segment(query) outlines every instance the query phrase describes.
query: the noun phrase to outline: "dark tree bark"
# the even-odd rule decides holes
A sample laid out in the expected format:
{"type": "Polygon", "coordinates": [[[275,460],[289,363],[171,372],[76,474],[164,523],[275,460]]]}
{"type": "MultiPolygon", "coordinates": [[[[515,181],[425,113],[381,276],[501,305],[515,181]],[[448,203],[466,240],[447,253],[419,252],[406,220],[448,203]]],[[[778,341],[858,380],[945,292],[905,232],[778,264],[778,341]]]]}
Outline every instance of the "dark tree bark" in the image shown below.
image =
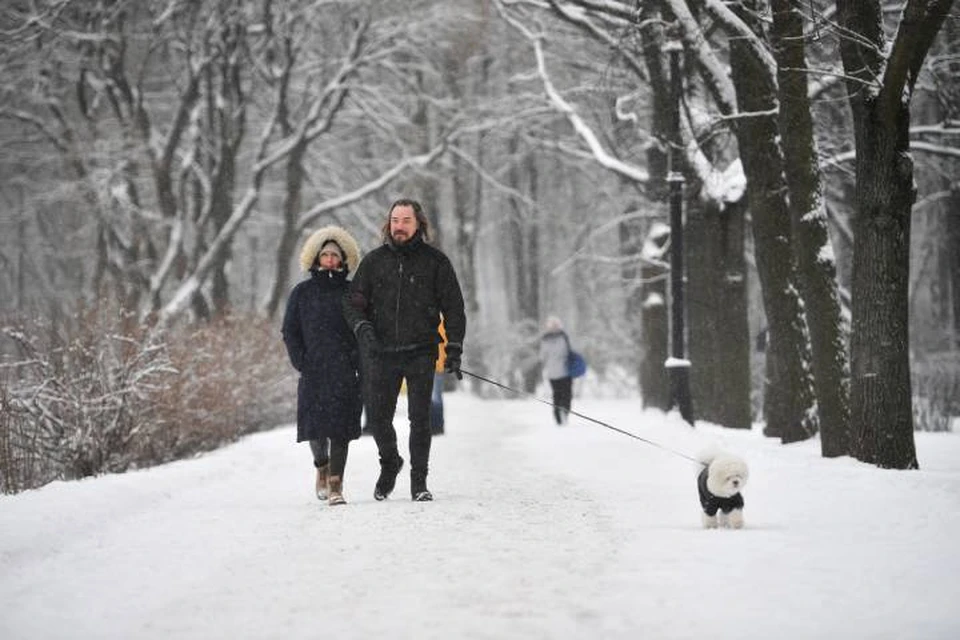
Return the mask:
{"type": "MultiPolygon", "coordinates": [[[[766,435],[779,437],[785,443],[808,439],[816,433],[817,423],[813,386],[809,370],[809,350],[803,309],[796,288],[796,277],[792,256],[790,218],[776,113],[778,109],[777,89],[773,75],[751,44],[742,38],[733,38],[730,47],[731,76],[735,87],[740,111],[747,114],[738,121],[736,133],[746,176],[758,275],[760,279],[769,333],[765,401],[766,435]]],[[[763,33],[757,24],[758,11],[741,11],[741,17],[758,34],[763,33]]]]}
{"type": "MultiPolygon", "coordinates": [[[[207,118],[208,134],[215,143],[207,160],[212,174],[210,218],[213,227],[208,232],[211,238],[216,236],[232,215],[236,191],[239,154],[246,133],[247,99],[244,89],[241,67],[247,55],[245,40],[245,24],[238,22],[224,25],[218,41],[211,42],[211,46],[221,48],[222,54],[216,63],[207,69],[207,118]]],[[[214,313],[219,317],[230,310],[229,280],[226,271],[226,265],[232,254],[232,243],[227,243],[217,252],[209,273],[211,298],[214,313]]]]}
{"type": "Polygon", "coordinates": [[[945,219],[946,233],[944,240],[944,251],[941,253],[945,269],[943,280],[948,291],[946,298],[950,306],[946,315],[950,320],[950,326],[952,334],[952,348],[960,348],[960,215],[956,215],[960,208],[960,187],[955,187],[951,194],[951,200],[952,206],[945,219]]]}
{"type": "MultiPolygon", "coordinates": [[[[274,318],[288,290],[287,284],[290,280],[291,262],[298,256],[297,247],[299,226],[298,215],[302,209],[302,195],[305,176],[303,160],[307,147],[305,142],[295,146],[285,163],[285,180],[286,188],[282,205],[280,237],[275,252],[275,279],[265,307],[266,316],[274,318]]],[[[290,131],[285,131],[283,135],[288,135],[290,131]]]]}
{"type": "Polygon", "coordinates": [[[910,101],[921,66],[952,5],[952,0],[907,0],[894,42],[888,46],[883,28],[883,6],[877,1],[837,0],[838,22],[851,36],[841,39],[840,47],[853,116],[856,151],[856,215],[852,286],[851,364],[851,420],[854,456],[886,468],[910,469],[919,467],[914,444],[909,354],[908,289],[911,208],[915,200],[914,169],[909,143],[910,101]]]}
{"type": "MultiPolygon", "coordinates": [[[[434,171],[422,171],[413,175],[406,181],[409,185],[409,193],[415,194],[430,218],[431,226],[431,243],[441,248],[445,246],[445,230],[442,225],[440,211],[439,180],[434,171]]],[[[436,122],[436,111],[429,100],[430,92],[424,73],[419,71],[414,74],[416,81],[418,99],[411,121],[414,126],[418,154],[426,154],[436,144],[435,133],[443,124],[436,122]]]]}
{"type": "MultiPolygon", "coordinates": [[[[646,262],[631,274],[637,284],[628,300],[628,313],[641,319],[636,336],[639,349],[639,383],[644,407],[668,411],[671,399],[668,371],[665,366],[669,353],[669,325],[667,301],[667,283],[669,275],[667,249],[670,233],[660,234],[656,227],[651,229],[641,221],[625,224],[621,230],[621,243],[625,250],[646,258],[655,257],[663,261],[662,265],[646,262]]],[[[646,146],[646,160],[649,177],[645,196],[652,202],[667,203],[669,196],[667,179],[668,169],[667,145],[669,140],[673,104],[671,99],[668,60],[662,51],[665,43],[663,12],[653,3],[644,3],[640,8],[640,30],[643,48],[642,52],[650,87],[650,128],[653,138],[662,142],[646,146]]]]}
{"type": "MultiPolygon", "coordinates": [[[[306,175],[303,163],[307,147],[306,139],[294,146],[285,162],[285,178],[286,188],[282,207],[280,236],[275,253],[275,277],[268,295],[265,310],[267,317],[274,318],[287,293],[290,279],[291,263],[297,258],[298,226],[298,215],[302,208],[302,198],[303,186],[306,175]]],[[[296,58],[290,37],[282,40],[283,62],[282,71],[276,76],[278,125],[281,136],[285,138],[293,133],[294,127],[290,120],[289,89],[292,68],[296,58]]]]}
{"type": "MultiPolygon", "coordinates": [[[[533,335],[538,335],[540,311],[540,272],[539,223],[536,213],[517,195],[512,195],[507,198],[509,206],[508,239],[513,257],[511,270],[515,283],[518,316],[514,319],[521,326],[534,327],[533,335]]],[[[537,189],[535,168],[531,156],[520,151],[522,147],[521,135],[518,131],[508,142],[510,155],[514,160],[508,173],[509,186],[517,194],[526,194],[530,201],[535,202],[537,189]]],[[[533,393],[541,376],[537,352],[538,343],[533,339],[516,354],[522,387],[528,393],[533,393]]]]}
{"type": "Polygon", "coordinates": [[[750,342],[747,312],[747,284],[744,240],[746,197],[735,203],[691,202],[688,209],[687,228],[690,249],[687,253],[689,278],[688,297],[689,338],[692,394],[696,401],[696,418],[731,428],[751,428],[750,381],[750,342]]]}
{"type": "MultiPolygon", "coordinates": [[[[748,305],[745,254],[745,230],[746,196],[734,203],[718,198],[718,194],[699,193],[707,186],[698,182],[692,170],[685,174],[690,185],[686,208],[687,323],[689,328],[689,355],[692,365],[690,374],[692,395],[695,400],[697,417],[731,428],[751,428],[750,342],[747,315],[748,305]]],[[[693,45],[696,38],[689,33],[683,36],[687,50],[685,64],[699,70],[702,83],[687,82],[686,91],[694,102],[709,95],[725,115],[733,113],[732,94],[728,102],[722,97],[712,73],[715,69],[705,64],[693,45]]],[[[720,166],[729,161],[729,151],[724,143],[716,144],[707,140],[700,142],[702,153],[720,166]]],[[[678,20],[684,30],[693,23],[678,20]]],[[[681,5],[670,3],[675,11],[681,5]]]]}
{"type": "Polygon", "coordinates": [[[669,234],[667,226],[656,225],[652,228],[645,241],[641,255],[645,260],[639,271],[642,314],[639,371],[639,380],[643,406],[667,411],[670,403],[669,381],[664,365],[668,357],[669,329],[666,304],[668,268],[666,264],[656,264],[653,260],[665,261],[669,234]]]}
{"type": "Polygon", "coordinates": [[[804,44],[803,19],[798,7],[789,0],[772,0],[773,16],[772,41],[777,62],[780,105],[780,127],[789,197],[794,256],[797,268],[797,280],[804,305],[811,346],[811,361],[819,415],[822,455],[829,458],[850,453],[849,422],[849,371],[834,259],[828,231],[811,110],[808,95],[807,68],[804,44]]]}

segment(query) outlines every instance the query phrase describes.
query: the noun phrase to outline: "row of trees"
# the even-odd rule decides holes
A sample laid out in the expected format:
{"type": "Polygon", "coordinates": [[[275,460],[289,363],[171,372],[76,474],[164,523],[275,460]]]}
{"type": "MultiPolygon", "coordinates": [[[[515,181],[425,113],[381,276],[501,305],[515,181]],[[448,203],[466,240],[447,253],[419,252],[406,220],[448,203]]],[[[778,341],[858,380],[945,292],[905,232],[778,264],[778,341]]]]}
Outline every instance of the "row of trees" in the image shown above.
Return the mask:
{"type": "MultiPolygon", "coordinates": [[[[712,0],[414,0],[346,1],[12,0],[0,16],[0,138],[4,142],[0,292],[6,313],[72,318],[79,301],[112,300],[150,326],[163,330],[244,310],[275,320],[295,275],[291,270],[299,240],[315,225],[339,222],[372,248],[387,205],[399,193],[416,196],[434,213],[439,242],[454,259],[463,283],[471,322],[467,358],[470,367],[532,390],[539,377],[535,351],[540,319],[553,311],[566,317],[600,374],[636,370],[647,405],[666,407],[664,311],[667,127],[672,109],[664,44],[683,44],[682,145],[687,191],[688,321],[695,407],[699,417],[736,428],[751,424],[751,340],[764,328],[767,339],[763,408],[767,434],[789,442],[820,433],[824,456],[849,455],[887,467],[915,467],[910,366],[930,353],[953,349],[960,329],[960,224],[948,214],[957,197],[955,30],[947,19],[952,2],[914,0],[891,12],[878,2],[716,2],[712,0]]],[[[6,367],[4,384],[16,385],[18,367],[6,367]]]]}
{"type": "MultiPolygon", "coordinates": [[[[623,174],[643,182],[666,185],[666,145],[681,145],[689,158],[685,173],[700,181],[699,193],[720,220],[719,233],[701,232],[690,254],[715,258],[708,263],[695,260],[691,280],[703,285],[729,254],[729,232],[739,233],[738,202],[746,198],[769,338],[766,365],[765,432],[788,442],[807,438],[819,429],[824,456],[853,455],[865,461],[896,468],[916,468],[910,372],[909,305],[911,222],[917,194],[911,142],[911,105],[921,75],[952,82],[950,65],[937,62],[925,68],[925,60],[949,14],[950,2],[906,2],[898,13],[888,17],[880,3],[841,3],[824,9],[785,0],[734,3],[670,1],[641,3],[549,0],[551,12],[601,42],[609,42],[652,91],[649,131],[658,142],[648,156],[649,175],[620,168],[623,174]],[[809,81],[818,74],[840,79],[851,113],[848,138],[854,153],[853,221],[849,364],[841,297],[827,221],[827,210],[812,98],[830,91],[809,81]],[[667,39],[682,42],[686,60],[684,104],[688,134],[683,141],[671,141],[670,119],[674,110],[663,52],[667,39]],[[711,172],[730,180],[730,166],[747,187],[710,190],[711,172]],[[640,37],[639,44],[615,36],[630,25],[640,37]],[[730,137],[720,142],[713,136],[721,119],[730,137]]],[[[691,328],[695,362],[720,363],[721,369],[700,368],[701,389],[727,377],[729,364],[740,362],[711,347],[725,342],[708,319],[691,328]]],[[[539,71],[557,108],[574,116],[550,85],[543,54],[547,37],[528,26],[543,9],[543,3],[501,0],[497,5],[514,9],[515,23],[535,48],[539,71]]],[[[729,387],[720,396],[704,395],[709,410],[728,411],[729,387]]],[[[720,315],[725,331],[744,325],[737,317],[720,315]]],[[[932,152],[953,155],[950,148],[930,148],[932,152]]],[[[605,151],[594,147],[594,155],[605,158],[605,151]]],[[[960,274],[949,274],[952,287],[960,274]]]]}

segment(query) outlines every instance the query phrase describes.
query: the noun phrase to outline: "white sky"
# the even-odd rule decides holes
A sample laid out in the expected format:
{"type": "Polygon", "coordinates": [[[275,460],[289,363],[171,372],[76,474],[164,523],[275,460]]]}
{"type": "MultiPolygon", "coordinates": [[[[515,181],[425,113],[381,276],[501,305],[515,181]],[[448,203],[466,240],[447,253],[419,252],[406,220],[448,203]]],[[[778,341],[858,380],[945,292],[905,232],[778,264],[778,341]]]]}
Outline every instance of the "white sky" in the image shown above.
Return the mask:
{"type": "Polygon", "coordinates": [[[638,399],[575,399],[574,409],[689,456],[716,443],[747,458],[753,475],[745,491],[745,530],[702,530],[693,464],[680,456],[574,417],[566,428],[554,428],[548,407],[530,400],[484,400],[459,392],[446,395],[447,435],[435,440],[430,481],[435,503],[411,503],[406,466],[392,499],[379,504],[371,497],[377,469],[374,443],[367,437],[352,445],[345,484],[346,506],[329,508],[312,497],[313,472],[307,445],[296,445],[291,425],[249,437],[218,452],[152,469],[49,486],[0,500],[0,639],[52,638],[545,638],[732,638],[955,639],[960,632],[960,435],[917,433],[921,471],[883,471],[848,459],[822,460],[817,441],[784,446],[756,432],[738,432],[704,424],[691,431],[677,416],[640,411],[638,399]]]}

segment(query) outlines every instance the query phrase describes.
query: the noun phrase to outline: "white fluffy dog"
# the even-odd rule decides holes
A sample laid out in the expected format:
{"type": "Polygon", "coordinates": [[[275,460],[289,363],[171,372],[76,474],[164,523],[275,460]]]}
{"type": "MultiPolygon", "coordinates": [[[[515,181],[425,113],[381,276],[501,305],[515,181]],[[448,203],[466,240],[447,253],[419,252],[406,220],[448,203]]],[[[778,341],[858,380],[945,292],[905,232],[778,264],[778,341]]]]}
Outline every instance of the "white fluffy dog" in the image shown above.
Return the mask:
{"type": "Polygon", "coordinates": [[[740,492],[747,483],[749,472],[746,462],[735,455],[715,450],[710,450],[699,455],[698,459],[704,466],[698,476],[698,491],[703,512],[702,519],[705,528],[727,527],[742,528],[744,524],[742,512],[745,503],[740,492]]]}

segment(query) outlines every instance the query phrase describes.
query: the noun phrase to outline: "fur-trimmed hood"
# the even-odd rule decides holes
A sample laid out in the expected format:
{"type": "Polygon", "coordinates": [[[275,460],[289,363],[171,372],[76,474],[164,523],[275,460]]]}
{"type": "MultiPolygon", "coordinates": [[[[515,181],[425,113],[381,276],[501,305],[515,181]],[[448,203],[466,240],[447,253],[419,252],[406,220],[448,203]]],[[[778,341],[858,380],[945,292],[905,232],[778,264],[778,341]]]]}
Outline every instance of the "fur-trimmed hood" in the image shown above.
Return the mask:
{"type": "Polygon", "coordinates": [[[308,237],[303,246],[300,256],[300,265],[303,271],[309,271],[315,264],[317,256],[324,244],[329,241],[335,241],[344,252],[346,265],[350,273],[355,273],[360,259],[360,251],[357,242],[346,230],[338,226],[331,225],[316,230],[308,237]]]}

